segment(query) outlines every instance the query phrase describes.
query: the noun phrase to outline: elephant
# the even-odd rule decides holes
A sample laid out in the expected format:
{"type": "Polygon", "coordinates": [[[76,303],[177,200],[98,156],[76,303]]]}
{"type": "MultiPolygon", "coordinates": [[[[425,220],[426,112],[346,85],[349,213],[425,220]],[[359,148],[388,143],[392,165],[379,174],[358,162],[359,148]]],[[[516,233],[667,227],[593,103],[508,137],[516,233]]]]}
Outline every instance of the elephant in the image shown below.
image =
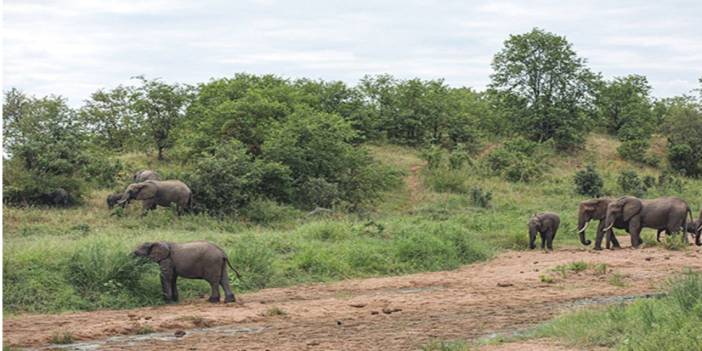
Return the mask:
{"type": "Polygon", "coordinates": [[[536,248],[535,243],[537,233],[539,233],[541,238],[541,249],[547,248],[549,250],[553,249],[552,244],[560,224],[560,219],[557,214],[549,212],[543,212],[545,213],[536,214],[528,221],[529,239],[529,248],[532,249],[536,248]]]}
{"type": "Polygon", "coordinates": [[[70,204],[70,195],[64,188],[58,188],[48,193],[44,193],[42,196],[42,201],[46,204],[65,207],[70,204]]]}
{"type": "MultiPolygon", "coordinates": [[[[642,242],[640,235],[642,228],[648,228],[660,230],[665,230],[667,234],[672,234],[686,228],[688,214],[692,220],[691,211],[686,202],[681,199],[674,197],[667,197],[645,200],[630,196],[624,196],[610,203],[607,208],[607,214],[605,220],[605,232],[609,231],[617,221],[628,223],[628,231],[631,237],[632,247],[637,248],[642,242]]],[[[683,240],[687,243],[687,235],[683,235],[683,240]]]]}
{"type": "Polygon", "coordinates": [[[159,174],[152,170],[141,170],[143,171],[136,172],[133,176],[133,182],[135,183],[139,183],[144,182],[148,180],[161,180],[159,174]]]}
{"type": "MultiPolygon", "coordinates": [[[[701,236],[702,234],[702,219],[698,219],[687,223],[684,233],[685,236],[688,233],[693,234],[695,238],[695,244],[698,246],[702,246],[701,236]]],[[[657,241],[660,242],[660,234],[666,230],[658,229],[656,237],[657,241]]]]}
{"type": "MultiPolygon", "coordinates": [[[[590,245],[591,241],[585,238],[586,230],[591,220],[599,220],[595,241],[595,250],[602,250],[601,244],[603,237],[607,238],[606,243],[606,248],[621,248],[620,244],[610,228],[606,236],[603,230],[607,207],[613,200],[612,198],[597,198],[580,202],[578,210],[578,231],[580,242],[584,245],[590,245]],[[611,247],[610,245],[611,238],[611,247]]],[[[615,221],[614,228],[621,229],[628,229],[628,224],[622,221],[615,221]]]]}
{"type": "Polygon", "coordinates": [[[142,216],[149,211],[154,209],[158,206],[168,207],[174,202],[177,206],[177,211],[180,216],[185,209],[189,209],[192,203],[192,193],[188,186],[182,182],[177,180],[158,181],[150,180],[143,182],[130,184],[124,192],[122,198],[116,203],[120,205],[127,203],[130,199],[142,200],[143,208],[142,216]]]}
{"type": "MultiPolygon", "coordinates": [[[[117,192],[107,196],[106,201],[107,205],[109,209],[112,209],[124,195],[125,194],[121,192],[117,192]]],[[[127,203],[125,203],[120,206],[125,207],[127,203]]]]}
{"type": "Polygon", "coordinates": [[[211,285],[211,294],[208,302],[215,303],[220,302],[220,295],[219,286],[221,285],[225,293],[225,303],[235,302],[235,296],[230,287],[227,266],[233,270],[240,280],[240,274],[231,264],[225,252],[216,245],[206,241],[197,241],[182,243],[162,242],[146,242],[137,247],[132,254],[137,257],[146,258],[159,264],[163,297],[167,303],[178,302],[177,277],[206,280],[211,285]]]}

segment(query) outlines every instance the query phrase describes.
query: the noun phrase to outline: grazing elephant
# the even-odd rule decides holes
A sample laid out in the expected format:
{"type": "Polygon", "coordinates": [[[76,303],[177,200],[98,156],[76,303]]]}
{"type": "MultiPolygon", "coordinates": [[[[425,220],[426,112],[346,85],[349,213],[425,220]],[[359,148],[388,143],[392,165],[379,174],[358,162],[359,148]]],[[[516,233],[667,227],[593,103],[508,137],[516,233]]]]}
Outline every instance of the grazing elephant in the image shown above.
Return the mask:
{"type": "MultiPolygon", "coordinates": [[[[118,193],[114,193],[107,196],[106,201],[107,205],[109,209],[112,209],[124,195],[124,193],[120,192],[116,192],[118,193]]],[[[127,203],[125,203],[120,206],[125,207],[127,203]]]]}
{"type": "MultiPolygon", "coordinates": [[[[686,202],[676,197],[667,197],[649,200],[644,200],[634,197],[628,196],[624,196],[610,203],[607,208],[607,213],[605,221],[606,228],[603,230],[608,231],[614,226],[616,221],[625,222],[628,224],[628,231],[631,237],[632,247],[639,247],[642,242],[640,235],[641,229],[646,228],[664,230],[669,234],[675,233],[682,229],[686,228],[687,219],[687,215],[691,216],[691,212],[686,202]]],[[[687,243],[687,235],[683,235],[683,240],[687,243]]]]}
{"type": "Polygon", "coordinates": [[[62,188],[58,188],[50,193],[45,193],[42,197],[43,202],[55,206],[68,206],[69,200],[70,198],[66,189],[62,188]]]}
{"type": "Polygon", "coordinates": [[[228,277],[227,266],[235,272],[238,278],[241,278],[239,273],[232,266],[225,252],[217,246],[206,241],[196,241],[185,243],[157,242],[147,242],[137,247],[133,254],[138,257],[145,257],[159,264],[163,295],[166,302],[178,302],[177,277],[206,280],[211,285],[211,294],[208,301],[217,304],[220,300],[219,286],[221,285],[225,293],[225,303],[234,302],[235,298],[230,286],[228,277]]]}
{"type": "Polygon", "coordinates": [[[552,243],[560,224],[560,219],[557,214],[549,212],[543,212],[545,213],[536,214],[528,221],[529,239],[529,248],[532,249],[536,248],[535,243],[537,233],[539,233],[541,238],[541,249],[548,248],[548,250],[552,250],[552,243]]]}
{"type": "Polygon", "coordinates": [[[179,216],[184,209],[189,209],[192,201],[192,193],[188,186],[182,182],[177,180],[158,181],[150,180],[144,182],[131,184],[128,186],[118,204],[122,205],[132,199],[142,200],[143,206],[143,215],[159,206],[169,207],[174,202],[177,206],[179,216]]]}
{"type": "Polygon", "coordinates": [[[135,183],[139,183],[144,182],[148,180],[160,180],[160,177],[155,171],[151,170],[141,170],[143,171],[136,172],[133,176],[133,182],[135,183]]]}
{"type": "MultiPolygon", "coordinates": [[[[607,207],[613,200],[612,198],[599,198],[583,201],[579,204],[578,213],[578,231],[580,242],[584,245],[588,245],[592,242],[585,238],[586,230],[591,220],[599,220],[596,235],[595,245],[594,250],[602,250],[601,244],[603,237],[607,238],[606,245],[606,249],[615,248],[621,248],[620,244],[610,228],[606,237],[603,230],[605,226],[604,223],[607,207]],[[611,247],[610,246],[610,237],[611,239],[611,247]]],[[[614,228],[621,229],[628,229],[628,224],[621,221],[615,221],[614,228]]]]}

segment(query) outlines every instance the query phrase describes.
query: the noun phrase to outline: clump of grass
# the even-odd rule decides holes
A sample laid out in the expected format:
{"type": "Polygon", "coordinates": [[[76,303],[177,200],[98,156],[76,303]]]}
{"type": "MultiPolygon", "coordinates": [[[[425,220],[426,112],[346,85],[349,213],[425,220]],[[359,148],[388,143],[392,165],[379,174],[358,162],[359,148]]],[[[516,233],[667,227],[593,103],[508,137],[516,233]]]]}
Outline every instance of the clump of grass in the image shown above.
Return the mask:
{"type": "Polygon", "coordinates": [[[53,344],[71,344],[74,342],[74,338],[72,333],[70,332],[64,331],[66,332],[56,332],[52,335],[51,342],[53,344]]]}
{"type": "Polygon", "coordinates": [[[537,329],[534,336],[556,338],[567,344],[579,347],[603,347],[620,350],[655,351],[665,350],[674,351],[702,350],[702,340],[699,336],[699,327],[702,323],[702,314],[691,311],[699,311],[702,305],[702,273],[687,273],[673,279],[670,284],[668,296],[656,299],[642,299],[629,304],[624,304],[603,308],[587,309],[561,316],[537,329]]]}
{"type": "Polygon", "coordinates": [[[423,351],[468,351],[471,349],[466,342],[462,340],[452,340],[448,341],[442,340],[434,340],[422,346],[421,349],[423,351]]]}
{"type": "Polygon", "coordinates": [[[626,283],[623,275],[619,273],[613,273],[608,280],[609,284],[610,284],[617,287],[626,287],[628,283],[626,283]]]}
{"type": "MultiPolygon", "coordinates": [[[[670,237],[666,235],[661,240],[661,245],[668,250],[677,251],[681,251],[689,249],[689,244],[683,241],[683,239],[680,234],[670,237]]],[[[687,235],[685,232],[683,235],[687,235]]]]}
{"type": "Polygon", "coordinates": [[[605,263],[599,263],[592,266],[595,275],[603,275],[607,273],[608,265],[605,263]]]}
{"type": "Polygon", "coordinates": [[[539,276],[540,281],[543,283],[551,284],[555,282],[555,278],[552,276],[547,274],[543,274],[539,276]]]}
{"type": "Polygon", "coordinates": [[[136,334],[139,335],[144,335],[153,333],[154,331],[153,327],[149,326],[151,325],[144,324],[137,327],[136,334]]]}
{"type": "Polygon", "coordinates": [[[567,264],[559,265],[553,268],[552,271],[560,273],[563,278],[566,278],[568,272],[573,272],[577,273],[586,270],[590,266],[586,262],[582,261],[572,262],[567,264]]]}
{"type": "Polygon", "coordinates": [[[286,316],[287,312],[284,310],[276,306],[268,308],[265,312],[264,310],[263,315],[266,316],[271,317],[278,316],[286,316]]]}

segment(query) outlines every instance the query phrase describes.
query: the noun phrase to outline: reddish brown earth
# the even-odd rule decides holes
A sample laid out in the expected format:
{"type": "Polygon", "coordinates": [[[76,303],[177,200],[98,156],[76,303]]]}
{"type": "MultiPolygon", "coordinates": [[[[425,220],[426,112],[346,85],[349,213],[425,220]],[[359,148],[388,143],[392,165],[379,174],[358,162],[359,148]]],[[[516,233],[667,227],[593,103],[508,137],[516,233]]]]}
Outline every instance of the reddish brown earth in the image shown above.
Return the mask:
{"type": "MultiPolygon", "coordinates": [[[[694,247],[686,252],[668,251],[661,248],[628,249],[597,252],[571,248],[549,253],[539,252],[507,252],[490,261],[466,266],[454,271],[426,273],[395,277],[350,280],[334,283],[271,289],[241,295],[241,304],[210,304],[203,301],[187,302],[176,305],[116,311],[101,311],[52,315],[26,315],[7,317],[4,322],[5,345],[32,347],[48,346],[53,334],[70,332],[79,346],[92,346],[97,349],[140,350],[207,350],[221,347],[232,350],[396,350],[417,349],[431,340],[478,339],[497,333],[510,333],[527,328],[585,303],[612,302],[611,297],[645,294],[657,291],[665,280],[687,267],[702,270],[702,249],[694,247]],[[599,275],[592,269],[562,277],[551,270],[555,266],[581,260],[590,263],[607,263],[607,274],[599,275]],[[610,285],[609,280],[614,273],[624,276],[625,287],[610,285]],[[142,336],[134,334],[146,325],[157,333],[142,336]],[[540,277],[544,273],[556,278],[554,283],[542,283],[540,277]],[[184,331],[185,335],[176,339],[175,331],[184,331]]],[[[484,350],[569,350],[549,340],[535,340],[510,344],[486,346],[484,350]]]]}

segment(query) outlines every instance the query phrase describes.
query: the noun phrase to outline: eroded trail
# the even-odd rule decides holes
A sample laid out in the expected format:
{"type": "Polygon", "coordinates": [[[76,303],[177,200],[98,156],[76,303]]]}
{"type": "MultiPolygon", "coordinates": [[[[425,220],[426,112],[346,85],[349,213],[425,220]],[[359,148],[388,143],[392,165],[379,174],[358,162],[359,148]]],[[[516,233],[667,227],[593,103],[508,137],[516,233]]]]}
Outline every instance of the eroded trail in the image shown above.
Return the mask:
{"type": "Polygon", "coordinates": [[[47,346],[55,332],[68,332],[73,335],[77,346],[96,349],[183,350],[205,350],[219,348],[245,350],[351,350],[368,349],[399,350],[415,349],[432,339],[468,339],[482,337],[495,332],[507,332],[528,327],[582,303],[612,302],[612,296],[629,296],[655,292],[665,279],[686,268],[702,269],[702,249],[695,247],[684,253],[655,248],[596,252],[577,249],[562,249],[552,253],[534,252],[507,252],[490,261],[466,266],[454,271],[416,274],[404,276],[355,280],[267,290],[241,295],[242,304],[212,305],[205,302],[183,303],[179,305],[116,311],[102,311],[53,315],[26,315],[7,318],[4,323],[5,345],[37,348],[47,346]],[[555,266],[574,262],[607,263],[607,274],[601,275],[591,269],[565,276],[551,271],[555,266]],[[543,283],[539,277],[547,273],[555,278],[554,283],[543,283]],[[156,334],[136,337],[137,331],[151,328],[156,334]],[[619,274],[625,286],[609,282],[614,274],[619,274]],[[181,338],[173,336],[179,329],[186,332],[181,338]]]}

